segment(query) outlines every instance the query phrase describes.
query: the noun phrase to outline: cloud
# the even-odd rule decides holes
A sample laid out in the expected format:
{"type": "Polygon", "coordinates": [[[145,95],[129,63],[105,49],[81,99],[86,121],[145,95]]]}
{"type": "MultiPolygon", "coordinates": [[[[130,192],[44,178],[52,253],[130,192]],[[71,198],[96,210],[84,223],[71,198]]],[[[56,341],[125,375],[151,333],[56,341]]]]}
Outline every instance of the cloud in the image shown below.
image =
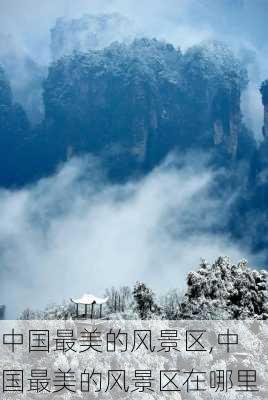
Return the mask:
{"type": "Polygon", "coordinates": [[[197,167],[198,171],[188,166],[194,163],[188,163],[178,168],[171,159],[142,179],[122,185],[112,185],[107,183],[97,163],[91,159],[74,159],[62,167],[54,176],[42,180],[33,186],[19,191],[1,191],[0,196],[0,242],[1,262],[0,283],[1,302],[7,305],[7,315],[10,319],[27,307],[36,308],[43,307],[51,302],[57,302],[91,292],[101,297],[106,287],[134,284],[136,280],[143,280],[156,290],[162,291],[175,287],[183,288],[187,271],[197,267],[202,256],[210,261],[221,255],[228,255],[235,260],[248,256],[245,251],[238,248],[222,235],[211,233],[218,222],[219,216],[224,220],[226,211],[222,205],[209,197],[208,189],[215,176],[204,168],[197,167]]]}
{"type": "Polygon", "coordinates": [[[165,0],[149,0],[145,2],[141,0],[78,0],[74,2],[70,0],[49,0],[40,3],[35,0],[1,0],[0,11],[0,31],[16,35],[17,39],[27,47],[35,50],[35,54],[40,60],[40,53],[49,51],[49,32],[58,17],[65,16],[69,18],[77,18],[86,13],[92,14],[117,12],[127,16],[139,24],[140,30],[149,36],[161,37],[183,48],[209,38],[217,38],[225,40],[231,44],[235,43],[241,47],[247,42],[256,48],[268,48],[263,38],[267,30],[267,26],[265,17],[268,6],[266,0],[235,2],[231,6],[229,0],[165,0]],[[42,42],[43,46],[39,47],[42,42]]]}

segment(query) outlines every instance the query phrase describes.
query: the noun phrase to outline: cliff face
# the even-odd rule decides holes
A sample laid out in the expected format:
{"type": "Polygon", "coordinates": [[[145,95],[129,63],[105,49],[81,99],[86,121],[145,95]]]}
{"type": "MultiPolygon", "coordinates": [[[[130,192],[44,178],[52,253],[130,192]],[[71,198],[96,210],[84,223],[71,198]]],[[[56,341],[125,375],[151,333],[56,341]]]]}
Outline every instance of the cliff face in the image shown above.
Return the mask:
{"type": "Polygon", "coordinates": [[[236,204],[233,219],[234,232],[241,238],[246,238],[255,251],[264,251],[268,245],[268,211],[267,207],[268,191],[268,81],[264,81],[260,89],[260,94],[261,92],[264,113],[263,136],[263,140],[255,150],[249,160],[249,168],[245,188],[241,191],[236,204]]]}
{"type": "Polygon", "coordinates": [[[171,150],[183,154],[188,151],[195,150],[210,154],[213,165],[228,166],[243,159],[246,169],[254,145],[241,121],[240,95],[247,83],[246,72],[228,49],[218,42],[212,42],[191,48],[184,55],[170,44],[148,39],[138,39],[130,44],[115,43],[105,49],[73,54],[62,58],[50,66],[48,77],[44,82],[43,95],[45,114],[42,124],[33,131],[30,138],[26,140],[21,138],[29,136],[26,117],[21,108],[13,104],[10,88],[6,79],[2,81],[2,93],[6,92],[5,101],[9,100],[10,108],[20,114],[15,132],[21,129],[20,144],[21,149],[27,148],[28,157],[21,172],[21,181],[27,182],[52,173],[60,162],[65,161],[72,156],[90,153],[101,157],[111,177],[121,180],[133,175],[143,173],[157,165],[171,150]]]}
{"type": "Polygon", "coordinates": [[[64,160],[71,154],[92,153],[101,155],[107,162],[108,168],[115,175],[126,174],[150,168],[156,165],[172,150],[184,151],[192,149],[211,150],[215,157],[226,163],[231,159],[236,159],[238,146],[244,143],[240,136],[245,134],[241,122],[240,95],[247,82],[246,73],[230,51],[220,44],[214,42],[203,46],[195,47],[183,55],[171,45],[154,40],[141,39],[129,44],[114,44],[102,50],[85,53],[77,53],[63,58],[51,66],[48,77],[44,85],[45,118],[44,127],[47,137],[57,143],[59,160],[64,160]]]}
{"type": "Polygon", "coordinates": [[[221,43],[213,41],[203,46],[195,46],[186,53],[185,58],[185,73],[187,80],[189,93],[192,94],[194,104],[204,121],[208,121],[212,126],[212,132],[214,144],[220,151],[224,151],[227,157],[236,158],[238,146],[240,139],[239,137],[242,131],[240,103],[241,91],[247,86],[247,76],[246,72],[227,47],[221,43]]]}
{"type": "Polygon", "coordinates": [[[2,67],[0,67],[0,98],[1,110],[2,110],[6,107],[10,107],[12,104],[12,95],[10,86],[4,71],[2,67]]]}
{"type": "Polygon", "coordinates": [[[262,101],[264,108],[264,120],[263,131],[263,135],[265,139],[268,139],[268,80],[267,80],[262,83],[260,91],[262,96],[262,101]]]}
{"type": "Polygon", "coordinates": [[[29,124],[25,113],[19,105],[13,102],[12,94],[9,83],[3,69],[0,66],[0,158],[1,162],[0,175],[0,181],[2,185],[9,186],[19,184],[20,180],[20,171],[24,169],[20,164],[21,160],[20,153],[24,145],[26,139],[29,134],[29,124]]]}
{"type": "Polygon", "coordinates": [[[45,123],[49,125],[49,132],[62,137],[64,154],[71,145],[75,154],[89,152],[101,155],[105,158],[115,160],[114,167],[123,169],[128,164],[130,169],[137,165],[150,163],[150,152],[154,151],[154,157],[159,158],[168,151],[180,133],[179,121],[181,116],[181,111],[176,98],[180,86],[181,54],[170,45],[163,44],[156,41],[143,40],[134,42],[131,46],[115,44],[108,48],[101,51],[92,51],[86,54],[78,54],[62,59],[50,69],[48,78],[44,86],[44,98],[46,114],[45,123]]]}

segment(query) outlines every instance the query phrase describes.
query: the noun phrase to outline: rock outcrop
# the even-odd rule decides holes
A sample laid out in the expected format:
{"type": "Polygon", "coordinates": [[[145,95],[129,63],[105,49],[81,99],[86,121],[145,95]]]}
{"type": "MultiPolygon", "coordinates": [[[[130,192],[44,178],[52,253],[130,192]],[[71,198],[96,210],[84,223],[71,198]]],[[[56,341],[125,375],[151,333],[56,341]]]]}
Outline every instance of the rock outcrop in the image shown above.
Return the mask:
{"type": "Polygon", "coordinates": [[[3,68],[0,67],[0,158],[1,162],[0,175],[0,181],[2,186],[6,186],[19,185],[21,182],[21,178],[20,173],[23,173],[24,166],[22,164],[23,162],[21,157],[23,152],[27,137],[29,136],[29,123],[26,115],[21,106],[13,102],[11,88],[3,68]]]}
{"type": "Polygon", "coordinates": [[[220,42],[212,41],[202,46],[195,46],[187,51],[185,58],[185,73],[188,84],[188,91],[192,96],[193,106],[198,110],[200,122],[205,129],[209,129],[205,121],[209,121],[212,126],[214,145],[224,149],[227,156],[236,157],[241,134],[243,129],[241,118],[240,99],[242,90],[247,86],[247,75],[246,71],[228,48],[220,42]]]}
{"type": "Polygon", "coordinates": [[[45,134],[57,148],[58,159],[54,163],[66,160],[69,154],[91,153],[100,155],[107,163],[108,170],[116,177],[150,169],[156,165],[171,151],[185,152],[189,150],[210,151],[219,164],[226,164],[237,158],[238,150],[245,157],[244,145],[251,146],[247,133],[241,122],[240,95],[247,83],[246,72],[228,49],[221,44],[214,42],[192,48],[184,55],[170,44],[148,39],[138,39],[130,44],[115,43],[105,49],[74,54],[62,58],[50,67],[48,78],[44,85],[45,120],[44,124],[45,134]]]}
{"type": "Polygon", "coordinates": [[[242,191],[237,199],[236,210],[237,211],[234,215],[233,225],[237,227],[235,230],[236,234],[241,237],[244,236],[255,251],[266,251],[268,244],[268,211],[267,207],[268,191],[268,81],[264,81],[261,86],[260,91],[264,108],[263,140],[255,150],[250,160],[250,166],[247,178],[247,183],[244,191],[242,191]]]}
{"type": "Polygon", "coordinates": [[[262,103],[264,107],[264,120],[263,131],[263,135],[265,139],[268,139],[268,80],[267,80],[262,83],[260,91],[262,96],[262,103]]]}
{"type": "Polygon", "coordinates": [[[179,107],[177,98],[178,94],[178,89],[181,85],[181,53],[175,50],[173,46],[156,41],[144,40],[135,40],[131,45],[115,44],[101,51],[92,51],[85,54],[80,53],[63,59],[51,67],[48,78],[44,86],[44,97],[46,116],[45,122],[54,138],[61,137],[63,153],[67,154],[67,149],[72,146],[74,154],[89,152],[102,155],[104,159],[114,160],[111,166],[124,171],[134,169],[140,165],[156,164],[172,147],[180,138],[180,120],[182,120],[182,111],[179,107]]]}

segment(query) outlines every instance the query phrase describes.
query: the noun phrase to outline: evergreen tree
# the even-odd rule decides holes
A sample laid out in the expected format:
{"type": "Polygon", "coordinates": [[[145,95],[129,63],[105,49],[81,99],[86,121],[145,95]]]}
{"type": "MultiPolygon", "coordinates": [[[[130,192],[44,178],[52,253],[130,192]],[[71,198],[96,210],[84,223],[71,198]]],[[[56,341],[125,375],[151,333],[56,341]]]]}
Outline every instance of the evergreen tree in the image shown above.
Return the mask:
{"type": "Polygon", "coordinates": [[[243,260],[236,265],[232,264],[228,257],[221,257],[211,266],[203,260],[198,271],[189,273],[187,279],[188,288],[180,306],[180,310],[178,314],[178,319],[268,319],[267,275],[267,271],[261,271],[253,270],[248,266],[247,261],[243,260]]]}
{"type": "Polygon", "coordinates": [[[151,314],[155,314],[159,313],[159,308],[156,304],[154,300],[154,295],[153,291],[149,288],[142,282],[137,282],[135,286],[134,285],[133,296],[136,304],[136,308],[139,315],[141,319],[149,319],[151,318],[151,314]]]}

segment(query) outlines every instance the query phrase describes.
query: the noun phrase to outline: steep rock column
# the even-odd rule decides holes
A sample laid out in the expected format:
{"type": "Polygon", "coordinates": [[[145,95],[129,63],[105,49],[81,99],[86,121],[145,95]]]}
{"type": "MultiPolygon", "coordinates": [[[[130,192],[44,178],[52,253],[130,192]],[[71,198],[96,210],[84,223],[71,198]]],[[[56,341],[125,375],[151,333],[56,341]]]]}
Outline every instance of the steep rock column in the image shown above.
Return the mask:
{"type": "MultiPolygon", "coordinates": [[[[213,94],[212,99],[212,110],[213,132],[213,141],[215,146],[220,145],[224,142],[225,138],[224,118],[223,113],[222,94],[222,92],[218,90],[213,94]]],[[[208,93],[208,102],[210,97],[208,93]]]]}
{"type": "Polygon", "coordinates": [[[230,113],[229,126],[229,131],[228,144],[227,148],[228,152],[233,158],[235,157],[237,152],[239,135],[241,128],[241,115],[240,110],[237,110],[230,113]]]}
{"type": "Polygon", "coordinates": [[[220,88],[216,94],[213,99],[212,109],[213,131],[213,137],[214,145],[223,145],[231,158],[235,158],[237,153],[238,144],[239,138],[239,134],[241,130],[241,121],[240,98],[240,91],[235,85],[232,89],[220,88]]]}
{"type": "Polygon", "coordinates": [[[224,136],[224,131],[222,122],[220,119],[216,119],[215,121],[214,119],[213,126],[214,135],[213,137],[215,146],[216,145],[222,144],[224,136]]]}
{"type": "Polygon", "coordinates": [[[262,84],[260,90],[262,97],[262,103],[264,107],[264,117],[263,134],[264,138],[268,139],[268,80],[265,80],[262,84]]]}

